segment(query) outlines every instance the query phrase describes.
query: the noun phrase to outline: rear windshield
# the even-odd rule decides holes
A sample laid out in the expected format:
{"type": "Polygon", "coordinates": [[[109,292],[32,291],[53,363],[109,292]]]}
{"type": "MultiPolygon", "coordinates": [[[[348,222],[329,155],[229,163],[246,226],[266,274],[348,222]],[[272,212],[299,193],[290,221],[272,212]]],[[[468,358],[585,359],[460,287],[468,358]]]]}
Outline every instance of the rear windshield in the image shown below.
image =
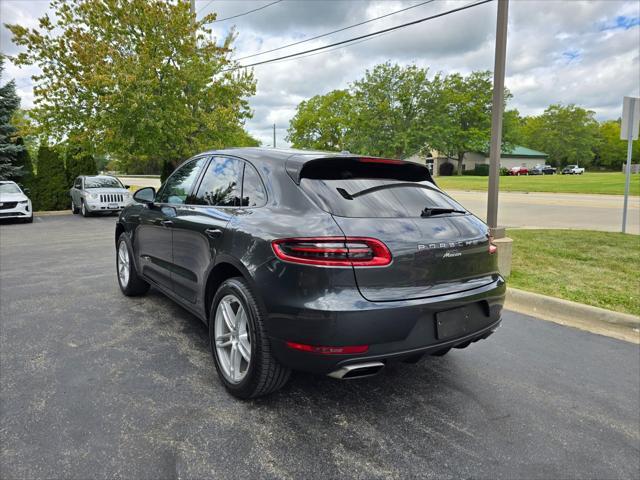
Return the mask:
{"type": "Polygon", "coordinates": [[[345,179],[322,179],[302,178],[300,184],[303,189],[320,208],[337,216],[354,218],[358,217],[377,218],[420,217],[425,208],[442,208],[458,210],[465,210],[462,206],[436,188],[430,181],[408,182],[402,180],[369,178],[345,179]]]}

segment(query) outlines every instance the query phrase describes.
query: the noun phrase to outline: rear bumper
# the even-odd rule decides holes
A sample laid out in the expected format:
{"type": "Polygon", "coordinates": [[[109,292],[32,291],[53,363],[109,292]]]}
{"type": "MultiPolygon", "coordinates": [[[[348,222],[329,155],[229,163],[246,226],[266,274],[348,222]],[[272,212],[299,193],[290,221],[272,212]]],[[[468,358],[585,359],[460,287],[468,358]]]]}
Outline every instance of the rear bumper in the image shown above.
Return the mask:
{"type": "Polygon", "coordinates": [[[386,362],[425,353],[431,353],[451,347],[460,347],[472,342],[488,337],[499,325],[506,289],[504,280],[499,275],[493,283],[473,290],[429,299],[387,302],[368,302],[359,295],[356,304],[346,291],[342,292],[343,299],[335,298],[327,299],[325,310],[319,310],[306,308],[284,315],[273,312],[268,317],[268,329],[271,339],[273,353],[280,362],[296,370],[325,374],[347,365],[375,360],[386,362]],[[485,313],[480,322],[476,321],[472,330],[453,338],[439,339],[436,323],[436,314],[444,311],[476,304],[485,313]],[[304,352],[291,349],[286,345],[286,341],[318,346],[345,346],[368,345],[368,352],[357,355],[329,355],[304,352]]]}

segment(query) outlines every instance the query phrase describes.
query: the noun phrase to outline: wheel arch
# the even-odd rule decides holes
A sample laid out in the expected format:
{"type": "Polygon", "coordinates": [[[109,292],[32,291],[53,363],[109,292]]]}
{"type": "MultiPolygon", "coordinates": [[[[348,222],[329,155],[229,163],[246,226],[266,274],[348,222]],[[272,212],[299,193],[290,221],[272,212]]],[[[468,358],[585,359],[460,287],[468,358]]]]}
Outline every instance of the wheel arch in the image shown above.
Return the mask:
{"type": "MultiPolygon", "coordinates": [[[[204,295],[204,309],[205,317],[208,324],[208,319],[212,301],[220,285],[227,279],[235,277],[240,277],[247,281],[255,293],[258,293],[255,288],[255,284],[249,272],[242,263],[230,257],[221,258],[210,271],[205,284],[204,295]]],[[[261,296],[257,295],[259,303],[262,303],[261,296]]]]}
{"type": "Polygon", "coordinates": [[[117,243],[119,238],[121,234],[125,232],[125,227],[119,222],[116,223],[115,236],[115,243],[117,248],[117,243]]]}

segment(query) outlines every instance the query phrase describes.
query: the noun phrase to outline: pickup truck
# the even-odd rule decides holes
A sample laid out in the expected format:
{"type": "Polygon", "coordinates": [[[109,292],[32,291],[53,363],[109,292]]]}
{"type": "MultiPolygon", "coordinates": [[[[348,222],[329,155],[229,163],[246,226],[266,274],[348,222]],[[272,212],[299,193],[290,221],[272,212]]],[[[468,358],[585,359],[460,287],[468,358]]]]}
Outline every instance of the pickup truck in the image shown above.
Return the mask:
{"type": "Polygon", "coordinates": [[[553,167],[549,165],[544,165],[536,164],[529,172],[530,175],[551,175],[555,174],[557,170],[553,167]]]}
{"type": "Polygon", "coordinates": [[[565,174],[578,175],[585,173],[585,169],[576,165],[568,165],[562,169],[562,174],[565,175],[565,174]]]}

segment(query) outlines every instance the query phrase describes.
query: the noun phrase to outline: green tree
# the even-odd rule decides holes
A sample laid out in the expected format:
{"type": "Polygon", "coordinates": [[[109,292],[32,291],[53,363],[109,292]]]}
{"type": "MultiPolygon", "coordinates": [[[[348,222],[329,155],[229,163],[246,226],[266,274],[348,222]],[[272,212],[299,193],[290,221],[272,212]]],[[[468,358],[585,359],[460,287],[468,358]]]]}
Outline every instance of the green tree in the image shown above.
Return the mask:
{"type": "Polygon", "coordinates": [[[351,86],[352,101],[350,122],[351,126],[348,143],[350,148],[360,153],[401,158],[412,154],[425,144],[427,137],[425,127],[429,124],[436,98],[432,83],[427,77],[427,70],[414,66],[403,67],[385,63],[376,66],[373,70],[366,72],[364,78],[355,82],[351,86]]]}
{"type": "Polygon", "coordinates": [[[527,146],[549,154],[549,162],[556,166],[563,166],[569,164],[577,164],[585,167],[590,165],[593,159],[600,140],[598,122],[594,119],[595,112],[571,104],[566,106],[555,104],[548,107],[541,116],[526,117],[522,129],[522,134],[527,146]]]}
{"type": "Polygon", "coordinates": [[[68,191],[69,187],[63,162],[56,150],[46,145],[41,145],[38,151],[37,164],[37,169],[32,196],[32,201],[34,205],[34,210],[55,210],[66,209],[69,205],[69,196],[68,191]]]}
{"type": "MultiPolygon", "coordinates": [[[[15,81],[12,80],[0,87],[0,180],[18,180],[22,175],[22,170],[17,162],[17,157],[25,149],[24,145],[15,143],[13,137],[16,132],[16,128],[10,123],[15,111],[19,108],[20,100],[15,90],[15,81]]],[[[0,79],[4,70],[4,56],[0,55],[0,79]]]]}
{"type": "MultiPolygon", "coordinates": [[[[599,136],[600,140],[595,148],[595,161],[600,166],[619,171],[626,162],[628,145],[627,141],[620,139],[620,120],[614,121],[606,121],[599,124],[599,136]]],[[[633,142],[632,159],[632,163],[640,163],[640,141],[633,142]]]]}
{"type": "Polygon", "coordinates": [[[353,98],[347,90],[334,90],[325,95],[317,95],[306,101],[301,102],[298,106],[295,116],[291,120],[286,139],[291,142],[294,148],[302,148],[333,151],[349,150],[348,136],[352,130],[350,122],[351,111],[353,98]]]}
{"type": "MultiPolygon", "coordinates": [[[[487,150],[490,140],[491,133],[492,83],[490,71],[480,71],[472,73],[465,77],[457,73],[442,77],[434,78],[432,89],[436,103],[426,124],[426,147],[458,161],[457,174],[462,175],[462,165],[465,153],[470,151],[483,152],[487,150]]],[[[508,144],[511,137],[509,129],[517,121],[517,113],[506,112],[503,130],[503,145],[508,144]]],[[[505,90],[505,102],[511,98],[511,94],[505,90]]]]}
{"type": "Polygon", "coordinates": [[[77,148],[67,150],[66,161],[67,184],[71,185],[77,176],[84,175],[94,175],[98,174],[95,159],[92,155],[77,148]]]}
{"type": "Polygon", "coordinates": [[[34,175],[30,152],[29,151],[24,144],[24,141],[22,137],[17,137],[15,141],[15,145],[24,147],[16,156],[15,165],[21,168],[21,175],[18,182],[22,187],[30,191],[32,190],[34,175]]]}
{"type": "Polygon", "coordinates": [[[16,44],[26,49],[13,59],[17,65],[37,65],[44,72],[34,78],[35,106],[30,113],[41,132],[57,143],[66,141],[94,154],[111,154],[126,171],[159,171],[163,160],[176,162],[204,149],[233,145],[238,139],[248,140],[243,123],[252,115],[246,98],[256,92],[253,72],[228,70],[237,64],[229,59],[234,35],[233,30],[219,45],[208,26],[215,18],[214,13],[197,20],[190,14],[188,2],[178,0],[51,0],[55,21],[46,15],[39,19],[39,28],[29,29],[17,24],[8,25],[16,44]]]}

